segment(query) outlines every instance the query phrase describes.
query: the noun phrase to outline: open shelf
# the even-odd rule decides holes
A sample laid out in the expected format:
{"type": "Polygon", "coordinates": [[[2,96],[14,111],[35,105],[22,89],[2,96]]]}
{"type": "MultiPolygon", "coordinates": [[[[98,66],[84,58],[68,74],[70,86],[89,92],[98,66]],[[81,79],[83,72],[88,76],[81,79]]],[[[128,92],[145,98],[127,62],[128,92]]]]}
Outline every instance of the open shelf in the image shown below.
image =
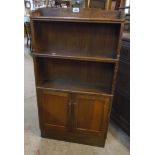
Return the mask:
{"type": "Polygon", "coordinates": [[[34,57],[35,56],[42,57],[50,57],[52,58],[67,59],[79,60],[92,61],[108,62],[118,62],[118,59],[115,59],[113,55],[111,54],[103,55],[103,54],[98,52],[98,54],[92,53],[93,54],[89,53],[84,52],[86,53],[80,51],[80,52],[70,50],[66,50],[60,49],[59,50],[55,49],[56,50],[46,51],[45,51],[41,53],[37,52],[33,52],[34,57]]]}
{"type": "Polygon", "coordinates": [[[61,22],[53,21],[55,22],[41,21],[33,21],[33,26],[34,24],[35,30],[31,32],[33,33],[35,39],[32,40],[33,46],[33,52],[35,55],[55,57],[64,58],[72,58],[80,60],[84,60],[105,61],[112,61],[110,62],[116,61],[112,59],[117,59],[118,41],[121,26],[120,24],[100,23],[71,23],[61,22]]]}
{"type": "Polygon", "coordinates": [[[76,81],[72,81],[61,79],[54,79],[56,80],[46,81],[45,81],[37,86],[37,88],[42,89],[47,89],[63,91],[76,92],[84,93],[101,94],[109,94],[110,96],[110,89],[108,88],[103,87],[99,84],[88,83],[84,82],[76,81]]]}
{"type": "Polygon", "coordinates": [[[36,88],[53,89],[61,90],[76,91],[89,92],[103,94],[105,93],[110,94],[111,92],[113,79],[114,69],[115,64],[113,63],[99,62],[86,61],[72,60],[64,59],[63,61],[60,59],[53,59],[46,57],[35,57],[34,61],[36,70],[37,70],[36,75],[36,88]]]}

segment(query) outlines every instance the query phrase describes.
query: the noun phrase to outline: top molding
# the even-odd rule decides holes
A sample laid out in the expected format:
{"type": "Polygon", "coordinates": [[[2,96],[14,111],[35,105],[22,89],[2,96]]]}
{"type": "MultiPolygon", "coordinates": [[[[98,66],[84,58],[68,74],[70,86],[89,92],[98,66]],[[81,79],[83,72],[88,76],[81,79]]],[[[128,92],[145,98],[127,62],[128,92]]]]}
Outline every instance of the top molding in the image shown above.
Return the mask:
{"type": "Polygon", "coordinates": [[[59,21],[76,22],[85,22],[110,23],[120,23],[124,22],[124,14],[120,11],[109,11],[100,9],[90,8],[80,8],[80,11],[77,13],[72,11],[72,8],[40,8],[40,9],[33,11],[30,16],[31,20],[48,21],[59,21]]]}

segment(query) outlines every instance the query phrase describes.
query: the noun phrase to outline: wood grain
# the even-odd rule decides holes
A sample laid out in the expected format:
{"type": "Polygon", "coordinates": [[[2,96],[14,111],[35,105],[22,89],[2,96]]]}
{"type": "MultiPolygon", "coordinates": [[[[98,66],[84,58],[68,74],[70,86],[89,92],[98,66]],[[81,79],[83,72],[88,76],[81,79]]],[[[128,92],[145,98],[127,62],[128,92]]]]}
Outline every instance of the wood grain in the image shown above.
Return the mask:
{"type": "Polygon", "coordinates": [[[100,146],[104,147],[107,133],[113,95],[115,88],[118,66],[120,48],[123,23],[121,12],[117,11],[107,11],[92,9],[80,9],[80,13],[72,13],[72,9],[57,9],[43,8],[32,13],[31,19],[33,55],[35,75],[37,95],[38,110],[41,133],[42,137],[52,138],[75,142],[92,145],[100,146]]]}

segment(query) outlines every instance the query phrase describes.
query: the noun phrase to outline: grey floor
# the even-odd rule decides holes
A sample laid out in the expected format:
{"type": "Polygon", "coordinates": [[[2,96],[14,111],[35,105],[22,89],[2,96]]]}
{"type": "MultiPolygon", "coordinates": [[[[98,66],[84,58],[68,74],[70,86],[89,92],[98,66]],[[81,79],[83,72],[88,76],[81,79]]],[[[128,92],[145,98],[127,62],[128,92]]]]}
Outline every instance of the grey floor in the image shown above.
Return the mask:
{"type": "Polygon", "coordinates": [[[42,138],[40,137],[40,133],[38,121],[37,106],[36,101],[35,84],[34,79],[33,64],[32,57],[30,53],[28,48],[25,42],[24,49],[24,126],[25,144],[24,142],[25,150],[24,148],[25,155],[129,155],[130,153],[130,141],[128,136],[119,128],[114,124],[110,122],[106,143],[104,148],[96,147],[85,145],[67,142],[49,139],[42,138]]]}

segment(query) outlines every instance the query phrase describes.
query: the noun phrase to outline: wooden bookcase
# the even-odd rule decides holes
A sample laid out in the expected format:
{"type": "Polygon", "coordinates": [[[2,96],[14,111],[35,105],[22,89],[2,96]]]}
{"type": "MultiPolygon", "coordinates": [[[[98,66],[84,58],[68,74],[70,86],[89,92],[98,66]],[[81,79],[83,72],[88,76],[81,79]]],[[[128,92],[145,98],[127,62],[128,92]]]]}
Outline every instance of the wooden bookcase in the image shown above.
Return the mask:
{"type": "Polygon", "coordinates": [[[59,9],[43,8],[36,11],[31,14],[32,47],[33,53],[34,66],[36,86],[38,109],[41,134],[42,137],[52,138],[91,145],[101,146],[104,147],[107,132],[112,100],[114,92],[118,65],[121,38],[123,27],[123,18],[120,11],[104,11],[100,9],[80,9],[80,13],[73,13],[71,9],[59,9]]]}

